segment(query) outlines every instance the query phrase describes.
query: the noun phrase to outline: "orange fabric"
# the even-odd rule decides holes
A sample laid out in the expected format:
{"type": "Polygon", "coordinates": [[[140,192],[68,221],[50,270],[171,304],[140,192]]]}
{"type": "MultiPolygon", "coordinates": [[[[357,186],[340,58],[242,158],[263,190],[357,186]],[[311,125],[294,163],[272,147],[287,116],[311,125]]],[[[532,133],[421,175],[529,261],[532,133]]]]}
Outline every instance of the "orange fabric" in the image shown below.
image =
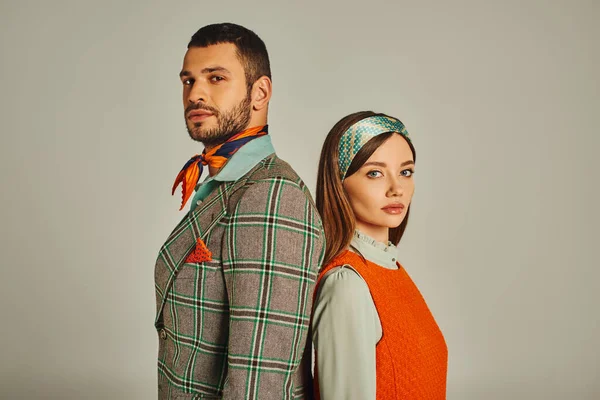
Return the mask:
{"type": "MultiPolygon", "coordinates": [[[[376,346],[376,400],[442,400],[446,398],[446,383],[448,352],[444,338],[421,294],[405,270],[399,263],[399,270],[390,270],[373,263],[350,251],[346,250],[321,270],[316,285],[317,289],[324,275],[333,268],[347,264],[351,265],[363,278],[368,286],[381,322],[383,333],[382,338],[376,346]]],[[[318,372],[315,366],[315,384],[316,398],[320,399],[319,391],[318,372]]]]}
{"type": "Polygon", "coordinates": [[[190,168],[186,168],[180,171],[175,180],[174,184],[172,188],[172,193],[173,195],[180,182],[182,185],[182,202],[179,210],[181,211],[192,194],[200,176],[200,170],[197,165],[194,163],[190,165],[190,168]]]}
{"type": "MultiPolygon", "coordinates": [[[[225,143],[222,144],[214,147],[209,151],[204,154],[204,159],[203,164],[208,165],[215,168],[220,168],[228,161],[228,157],[218,156],[214,155],[225,143]]],[[[234,136],[227,141],[229,142],[234,141],[240,139],[253,136],[260,132],[263,128],[263,126],[257,126],[245,130],[234,136]]]]}
{"type": "Polygon", "coordinates": [[[209,152],[205,149],[201,155],[197,154],[189,160],[178,174],[172,187],[172,194],[174,194],[177,187],[181,182],[182,188],[182,202],[179,210],[183,209],[186,203],[191,196],[202,172],[203,165],[208,165],[214,168],[220,169],[238,149],[254,137],[259,137],[267,134],[267,125],[249,128],[233,136],[223,143],[214,147],[209,152]]]}
{"type": "Polygon", "coordinates": [[[206,245],[202,239],[198,238],[196,245],[194,249],[188,256],[185,261],[187,263],[201,263],[207,261],[212,261],[212,253],[208,249],[206,245]]]}

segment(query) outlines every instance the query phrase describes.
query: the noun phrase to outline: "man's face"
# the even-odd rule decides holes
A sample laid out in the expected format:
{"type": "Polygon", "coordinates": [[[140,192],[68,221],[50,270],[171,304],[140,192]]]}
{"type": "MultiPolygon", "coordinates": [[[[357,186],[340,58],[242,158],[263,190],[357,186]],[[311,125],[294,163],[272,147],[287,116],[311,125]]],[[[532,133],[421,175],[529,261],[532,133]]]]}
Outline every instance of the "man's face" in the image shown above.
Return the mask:
{"type": "Polygon", "coordinates": [[[236,48],[233,43],[212,45],[207,47],[190,47],[186,53],[180,75],[183,86],[183,101],[186,124],[190,137],[194,140],[202,142],[206,147],[212,147],[225,141],[230,137],[247,128],[251,117],[251,100],[243,67],[236,53],[236,48]]]}

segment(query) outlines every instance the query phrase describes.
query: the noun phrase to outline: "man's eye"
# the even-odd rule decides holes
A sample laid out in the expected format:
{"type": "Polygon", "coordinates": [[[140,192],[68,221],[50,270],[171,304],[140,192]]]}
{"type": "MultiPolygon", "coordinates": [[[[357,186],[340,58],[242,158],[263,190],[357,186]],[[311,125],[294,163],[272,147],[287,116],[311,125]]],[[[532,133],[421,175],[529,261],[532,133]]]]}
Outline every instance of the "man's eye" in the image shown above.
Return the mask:
{"type": "Polygon", "coordinates": [[[183,80],[182,82],[184,86],[188,86],[193,84],[193,80],[189,79],[185,79],[187,80],[183,80]]]}
{"type": "Polygon", "coordinates": [[[213,82],[218,82],[223,80],[224,78],[221,76],[213,76],[209,79],[213,82]]]}
{"type": "Polygon", "coordinates": [[[401,175],[405,177],[411,177],[414,173],[414,171],[410,169],[406,169],[401,172],[401,175]]]}
{"type": "Polygon", "coordinates": [[[367,174],[367,177],[372,178],[376,178],[382,176],[382,173],[380,171],[374,170],[373,171],[369,171],[367,174]]]}

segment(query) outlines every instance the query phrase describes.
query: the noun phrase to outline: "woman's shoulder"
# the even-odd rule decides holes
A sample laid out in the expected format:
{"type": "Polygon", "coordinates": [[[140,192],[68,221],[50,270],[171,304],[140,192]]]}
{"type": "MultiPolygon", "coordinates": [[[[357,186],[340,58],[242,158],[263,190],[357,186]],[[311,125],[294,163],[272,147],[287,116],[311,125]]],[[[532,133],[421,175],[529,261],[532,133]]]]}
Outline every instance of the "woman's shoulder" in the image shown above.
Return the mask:
{"type": "Polygon", "coordinates": [[[367,284],[358,271],[351,264],[347,263],[332,267],[322,276],[319,288],[319,297],[325,297],[350,298],[350,297],[354,298],[358,295],[362,294],[370,296],[370,293],[367,284]]]}
{"type": "Polygon", "coordinates": [[[332,259],[324,266],[323,265],[322,271],[328,272],[332,270],[344,267],[353,269],[360,276],[360,269],[367,264],[367,261],[360,255],[354,252],[349,249],[346,249],[332,259]]]}
{"type": "Polygon", "coordinates": [[[327,330],[330,325],[353,327],[360,326],[363,332],[366,326],[373,326],[371,338],[374,344],[381,338],[381,326],[376,309],[368,285],[357,271],[349,264],[343,264],[332,268],[324,275],[317,290],[314,307],[313,320],[313,328],[317,331],[327,330]]]}

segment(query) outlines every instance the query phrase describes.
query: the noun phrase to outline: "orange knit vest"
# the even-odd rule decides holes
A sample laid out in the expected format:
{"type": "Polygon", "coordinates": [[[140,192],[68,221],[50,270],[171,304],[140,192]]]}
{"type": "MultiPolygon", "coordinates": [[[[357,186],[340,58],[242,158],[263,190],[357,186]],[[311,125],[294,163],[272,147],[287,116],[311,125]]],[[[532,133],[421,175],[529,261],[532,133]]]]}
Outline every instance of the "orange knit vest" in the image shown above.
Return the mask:
{"type": "MultiPolygon", "coordinates": [[[[352,252],[347,250],[334,259],[320,271],[316,286],[318,288],[322,278],[332,268],[348,264],[356,270],[367,283],[381,322],[383,334],[376,346],[376,400],[442,400],[446,398],[446,382],[448,353],[444,338],[421,294],[405,270],[398,264],[399,270],[390,270],[371,262],[352,252]]],[[[320,399],[319,391],[318,372],[315,366],[315,384],[316,398],[320,399]]]]}

